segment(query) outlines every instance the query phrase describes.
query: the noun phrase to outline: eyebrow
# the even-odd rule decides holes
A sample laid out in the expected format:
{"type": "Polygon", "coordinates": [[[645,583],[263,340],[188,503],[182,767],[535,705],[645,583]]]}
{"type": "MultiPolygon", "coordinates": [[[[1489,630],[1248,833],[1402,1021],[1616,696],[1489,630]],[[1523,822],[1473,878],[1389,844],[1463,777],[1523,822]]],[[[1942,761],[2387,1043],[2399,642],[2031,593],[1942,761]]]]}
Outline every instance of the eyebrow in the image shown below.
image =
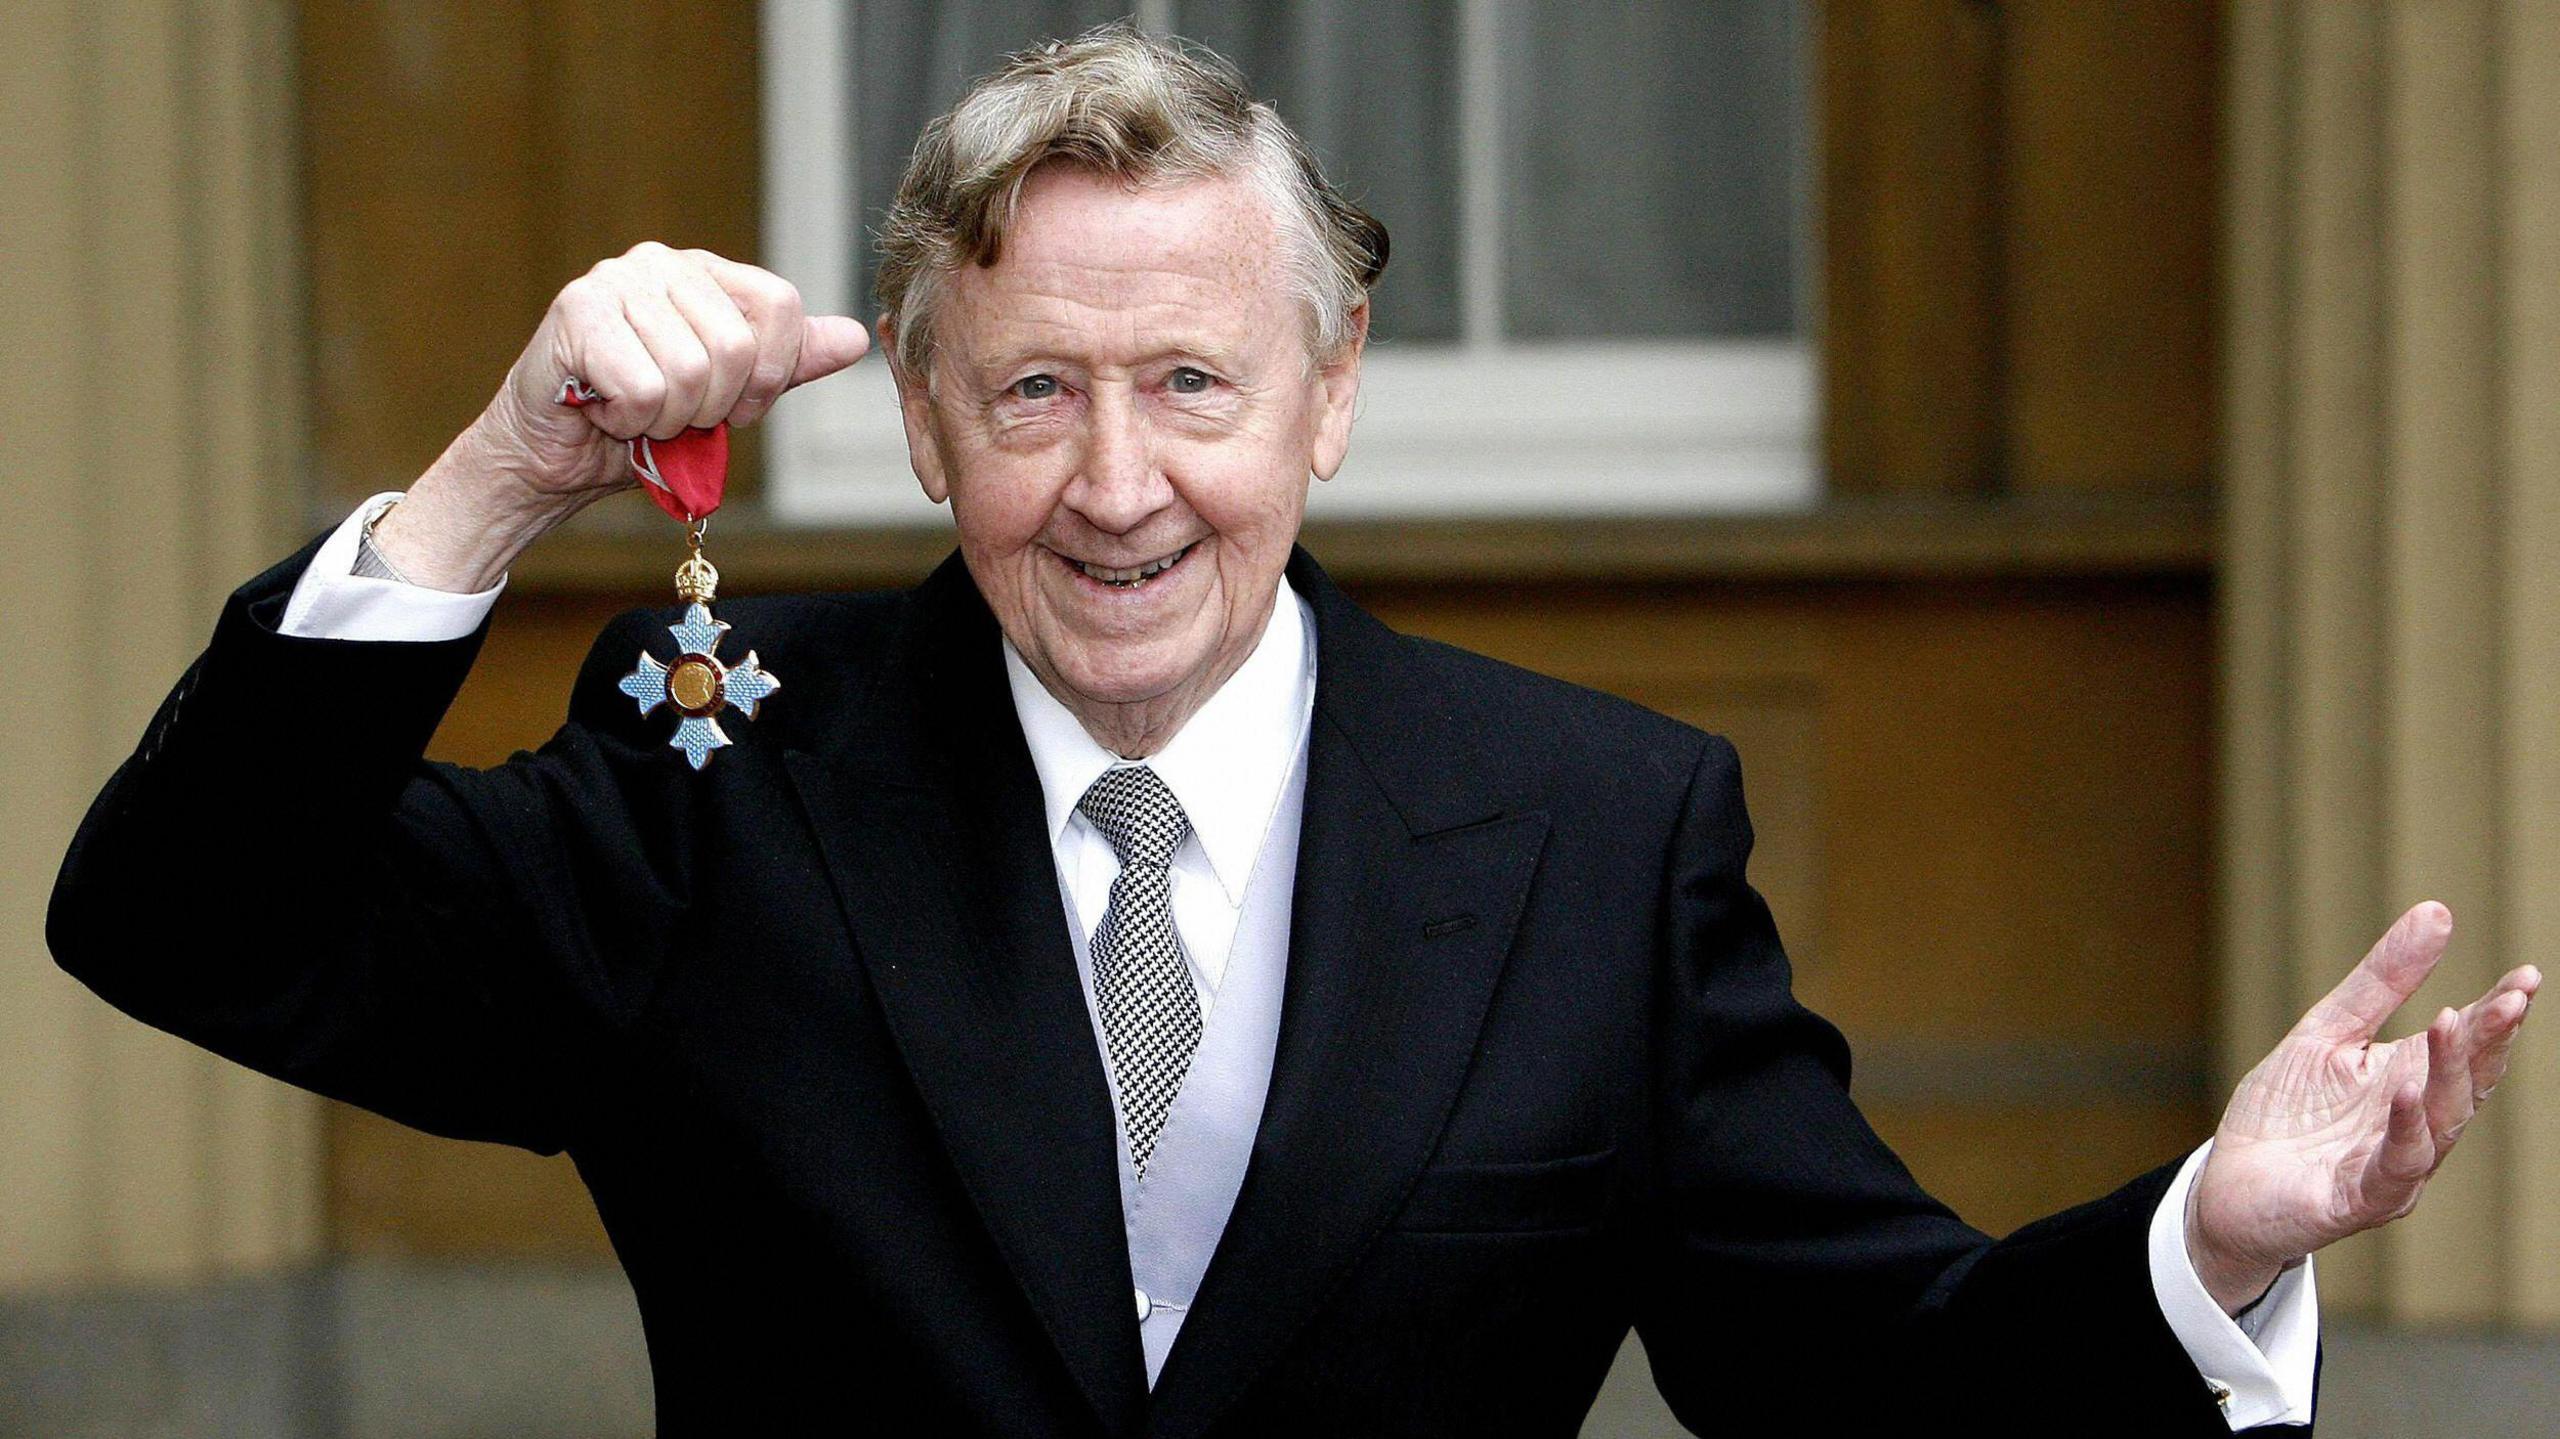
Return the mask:
{"type": "MultiPolygon", "coordinates": [[[[1154,348],[1136,363],[1141,366],[1168,359],[1192,357],[1220,369],[1233,370],[1241,365],[1242,350],[1238,345],[1210,343],[1203,336],[1179,336],[1154,348]]],[[[968,359],[973,368],[992,374],[1017,369],[1025,365],[1047,362],[1085,367],[1090,363],[1082,358],[1073,358],[1047,346],[1032,345],[1021,348],[991,351],[968,359]]]]}

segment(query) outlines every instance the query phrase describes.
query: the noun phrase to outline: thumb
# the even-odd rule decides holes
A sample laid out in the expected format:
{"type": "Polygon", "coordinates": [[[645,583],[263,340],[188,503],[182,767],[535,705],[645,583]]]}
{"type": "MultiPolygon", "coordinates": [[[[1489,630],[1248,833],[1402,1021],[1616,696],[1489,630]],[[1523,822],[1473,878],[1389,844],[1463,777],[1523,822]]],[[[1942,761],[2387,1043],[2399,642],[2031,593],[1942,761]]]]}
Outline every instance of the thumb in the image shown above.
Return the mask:
{"type": "Polygon", "coordinates": [[[806,316],[797,361],[786,388],[795,387],[837,372],[855,363],[869,350],[870,340],[865,328],[851,317],[832,315],[806,316]]]}

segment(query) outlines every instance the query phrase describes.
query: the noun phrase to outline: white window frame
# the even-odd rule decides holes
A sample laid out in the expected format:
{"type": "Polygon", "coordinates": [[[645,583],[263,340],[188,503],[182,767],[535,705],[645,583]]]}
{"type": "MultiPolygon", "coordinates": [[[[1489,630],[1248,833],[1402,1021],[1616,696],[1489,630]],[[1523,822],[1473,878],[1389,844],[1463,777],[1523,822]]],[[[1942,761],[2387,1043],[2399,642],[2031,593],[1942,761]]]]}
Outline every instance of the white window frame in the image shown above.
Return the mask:
{"type": "MultiPolygon", "coordinates": [[[[1374,345],[1363,359],[1361,403],[1343,470],[1310,499],[1311,517],[1342,519],[1700,515],[1808,510],[1822,498],[1814,452],[1817,384],[1811,335],[1752,341],[1526,342],[1499,338],[1499,108],[1493,94],[1496,0],[1461,0],[1461,342],[1374,345]]],[[[858,224],[850,95],[842,78],[856,73],[844,0],[762,0],[764,231],[767,266],[797,284],[812,312],[868,314],[867,298],[853,295],[858,224]]],[[[797,525],[924,526],[948,523],[947,511],[926,501],[912,475],[886,365],[870,359],[779,404],[769,419],[767,509],[778,522],[797,525]]],[[[1141,21],[1162,27],[1172,6],[1160,0],[1141,8],[1141,21]]]]}

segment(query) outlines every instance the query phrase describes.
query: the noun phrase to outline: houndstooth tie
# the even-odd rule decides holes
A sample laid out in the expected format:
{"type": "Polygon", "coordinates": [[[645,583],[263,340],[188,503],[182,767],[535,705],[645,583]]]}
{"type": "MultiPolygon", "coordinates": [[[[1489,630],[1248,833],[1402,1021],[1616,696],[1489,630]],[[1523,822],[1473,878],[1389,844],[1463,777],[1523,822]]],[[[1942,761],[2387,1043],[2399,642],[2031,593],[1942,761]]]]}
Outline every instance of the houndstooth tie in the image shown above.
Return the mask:
{"type": "Polygon", "coordinates": [[[1123,866],[1110,887],[1108,908],[1091,942],[1093,982],[1136,1171],[1142,1179],[1150,1156],[1197,1048],[1202,1030],[1201,1011],[1172,917],[1168,863],[1190,825],[1178,801],[1151,768],[1141,765],[1107,769],[1086,792],[1077,806],[1111,844],[1123,866]]]}

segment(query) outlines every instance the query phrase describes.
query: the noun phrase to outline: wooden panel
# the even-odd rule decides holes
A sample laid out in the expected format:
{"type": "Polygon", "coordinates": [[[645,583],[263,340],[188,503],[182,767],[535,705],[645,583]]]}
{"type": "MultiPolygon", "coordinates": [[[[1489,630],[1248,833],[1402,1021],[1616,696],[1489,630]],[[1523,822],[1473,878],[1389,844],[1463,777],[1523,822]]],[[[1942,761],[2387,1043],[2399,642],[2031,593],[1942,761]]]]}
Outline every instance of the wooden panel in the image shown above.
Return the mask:
{"type": "Polygon", "coordinates": [[[2155,1166],[2194,1148],[2210,1134],[2211,1120],[2188,1103],[2151,1103],[2134,1096],[2120,1101],[2029,1106],[1910,1105],[1874,1102],[1861,1096],[1861,1109],[1926,1189],[1968,1222],[1996,1235],[2106,1193],[2155,1166]]]}
{"type": "Polygon", "coordinates": [[[334,1249],[339,1253],[384,1258],[455,1256],[611,1261],[613,1249],[582,1180],[567,1157],[545,1158],[502,1145],[455,1142],[424,1134],[363,1110],[332,1103],[329,1128],[329,1216],[334,1249]]]}
{"type": "Polygon", "coordinates": [[[526,0],[478,0],[474,3],[385,6],[305,4],[300,29],[313,339],[313,434],[318,484],[332,509],[414,478],[483,407],[536,323],[547,297],[532,165],[547,136],[525,37],[532,11],[526,0]]]}
{"type": "MultiPolygon", "coordinates": [[[[303,4],[300,53],[315,356],[314,434],[319,510],[331,519],[363,495],[412,480],[488,402],[559,288],[595,263],[646,238],[755,258],[759,158],[754,7],[648,0],[598,9],[561,0],[443,0],[409,5],[303,4]]],[[[760,465],[753,431],[740,433],[735,493],[751,493],[760,465]]]]}
{"type": "Polygon", "coordinates": [[[1953,588],[1915,597],[1870,589],[1829,615],[1831,652],[1825,713],[1831,934],[1840,960],[1810,990],[1852,1031],[1972,1040],[2011,1033],[2188,1044],[2203,1032],[2210,826],[2208,791],[2210,632],[2201,588],[2122,586],[2080,590],[1953,588]]]}
{"type": "Polygon", "coordinates": [[[2001,412],[1997,205],[1999,7],[1957,0],[1832,0],[1821,9],[1821,81],[1824,460],[1829,485],[1838,493],[1977,492],[1993,487],[2001,412]]]}
{"type": "Polygon", "coordinates": [[[544,124],[556,141],[540,149],[545,258],[551,272],[568,276],[643,239],[707,248],[743,260],[755,259],[761,155],[756,7],[667,0],[615,4],[605,25],[595,6],[570,0],[535,0],[531,43],[537,72],[549,86],[544,124]]]}
{"type": "Polygon", "coordinates": [[[2005,375],[2005,474],[2012,489],[2193,489],[2207,485],[2214,440],[2217,6],[2196,0],[2091,3],[2087,0],[2030,0],[2005,5],[2002,256],[2005,375]]]}
{"type": "Polygon", "coordinates": [[[2147,3],[1836,0],[1822,11],[1824,454],[1833,491],[1846,494],[2192,490],[2208,484],[2214,438],[2215,138],[2220,7],[2205,0],[2147,3]]]}

